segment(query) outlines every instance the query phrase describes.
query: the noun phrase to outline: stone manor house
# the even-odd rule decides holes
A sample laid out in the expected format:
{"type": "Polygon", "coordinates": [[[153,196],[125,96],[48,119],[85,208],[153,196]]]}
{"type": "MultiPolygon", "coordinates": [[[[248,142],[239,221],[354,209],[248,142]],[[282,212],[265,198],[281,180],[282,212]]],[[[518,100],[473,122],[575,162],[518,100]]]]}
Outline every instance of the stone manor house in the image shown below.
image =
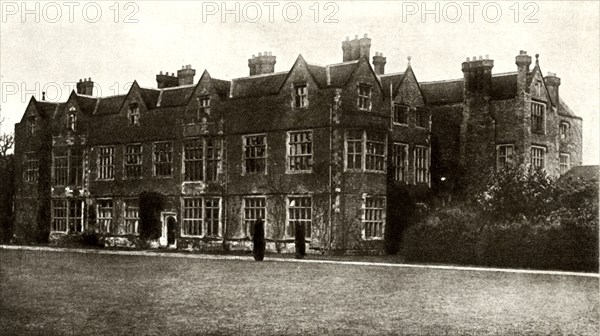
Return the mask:
{"type": "Polygon", "coordinates": [[[93,97],[94,85],[91,79],[80,80],[66,102],[56,103],[32,97],[15,131],[16,192],[15,199],[15,233],[24,237],[42,226],[52,242],[95,230],[108,245],[128,245],[137,240],[140,214],[138,199],[143,191],[159,192],[166,202],[161,212],[162,231],[159,243],[164,247],[191,249],[249,248],[252,223],[259,217],[265,220],[268,250],[292,250],[295,224],[305,224],[308,247],[313,250],[358,249],[383,250],[389,190],[400,187],[429,192],[459,179],[465,169],[500,168],[511,162],[542,167],[554,177],[581,163],[582,123],[559,96],[560,78],[551,73],[543,77],[537,55],[533,69],[531,57],[522,50],[516,57],[516,72],[492,75],[493,59],[473,57],[462,63],[462,79],[419,83],[409,62],[404,72],[385,74],[386,57],[377,52],[370,58],[371,39],[366,36],[342,41],[342,62],[325,66],[309,63],[300,54],[290,69],[275,73],[276,56],[269,52],[258,53],[248,60],[249,75],[229,80],[215,79],[205,69],[196,80],[196,70],[187,64],[175,73],[156,74],[157,88],[145,88],[134,82],[127,94],[107,97],[93,97]]]}

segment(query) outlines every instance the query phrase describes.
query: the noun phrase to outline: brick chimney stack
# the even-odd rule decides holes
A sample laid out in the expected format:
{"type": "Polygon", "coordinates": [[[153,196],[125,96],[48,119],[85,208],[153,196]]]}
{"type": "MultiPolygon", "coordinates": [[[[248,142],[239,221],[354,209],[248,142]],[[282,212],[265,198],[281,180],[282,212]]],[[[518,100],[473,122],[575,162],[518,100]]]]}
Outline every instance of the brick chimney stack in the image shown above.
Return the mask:
{"type": "Polygon", "coordinates": [[[157,87],[160,89],[165,88],[174,87],[178,86],[179,82],[179,79],[173,72],[170,76],[168,72],[163,73],[161,70],[160,73],[156,75],[157,87]]]}
{"type": "Polygon", "coordinates": [[[558,105],[559,99],[559,87],[561,83],[561,78],[557,77],[556,73],[548,72],[548,74],[544,79],[546,86],[547,86],[553,102],[558,105]]]}
{"type": "Polygon", "coordinates": [[[276,56],[272,56],[272,52],[265,51],[264,53],[260,52],[259,51],[258,56],[252,55],[252,58],[248,60],[248,66],[250,70],[250,76],[264,74],[273,73],[275,69],[276,60],[276,56]]]}
{"type": "Polygon", "coordinates": [[[373,62],[374,70],[377,75],[383,75],[386,63],[386,57],[383,56],[383,53],[375,52],[375,56],[373,56],[373,62]]]}
{"type": "Polygon", "coordinates": [[[362,57],[370,58],[371,39],[365,34],[360,40],[356,34],[354,40],[349,40],[349,37],[346,37],[346,40],[342,42],[343,58],[343,62],[345,62],[357,60],[362,57]]]}
{"type": "Polygon", "coordinates": [[[530,66],[532,61],[530,56],[528,56],[526,51],[522,50],[518,53],[520,54],[516,56],[515,61],[518,69],[517,80],[517,89],[519,94],[522,92],[526,91],[527,80],[527,76],[530,71],[530,66]]]}
{"type": "Polygon", "coordinates": [[[479,60],[475,55],[471,61],[469,57],[462,64],[462,69],[464,77],[465,87],[466,88],[465,93],[471,93],[480,92],[484,94],[489,94],[491,85],[492,69],[494,65],[494,61],[490,59],[487,54],[485,57],[479,56],[479,60]]]}
{"type": "Polygon", "coordinates": [[[179,86],[193,84],[194,82],[194,77],[196,73],[196,70],[192,68],[193,67],[189,64],[181,67],[183,68],[177,71],[178,84],[179,86]]]}
{"type": "Polygon", "coordinates": [[[83,81],[81,78],[79,81],[76,85],[77,92],[78,94],[92,96],[93,92],[94,82],[92,82],[91,78],[85,79],[84,77],[83,81]]]}

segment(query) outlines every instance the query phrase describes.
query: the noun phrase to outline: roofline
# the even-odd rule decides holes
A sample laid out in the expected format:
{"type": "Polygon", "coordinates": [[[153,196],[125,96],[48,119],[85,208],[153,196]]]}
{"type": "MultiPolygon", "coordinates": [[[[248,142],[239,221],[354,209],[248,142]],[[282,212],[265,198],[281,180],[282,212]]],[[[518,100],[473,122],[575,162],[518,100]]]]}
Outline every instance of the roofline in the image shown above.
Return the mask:
{"type": "Polygon", "coordinates": [[[404,75],[404,74],[406,71],[402,72],[398,72],[386,74],[377,75],[380,77],[392,76],[397,75],[404,75]]]}
{"type": "Polygon", "coordinates": [[[456,79],[440,80],[434,81],[420,82],[420,84],[427,84],[440,83],[444,83],[455,82],[464,81],[464,78],[459,78],[461,79],[456,79]]]}
{"type": "Polygon", "coordinates": [[[276,75],[286,74],[290,72],[288,71],[279,71],[281,72],[277,72],[262,74],[254,75],[242,77],[239,77],[231,79],[230,82],[233,82],[234,80],[247,79],[254,78],[258,78],[276,75]]]}
{"type": "Polygon", "coordinates": [[[492,74],[492,77],[502,76],[513,75],[517,75],[518,73],[518,71],[514,71],[510,72],[506,72],[502,73],[492,74]]]}
{"type": "Polygon", "coordinates": [[[358,63],[360,59],[358,60],[356,60],[344,62],[331,64],[326,65],[326,67],[332,67],[336,66],[347,65],[351,64],[358,63]]]}

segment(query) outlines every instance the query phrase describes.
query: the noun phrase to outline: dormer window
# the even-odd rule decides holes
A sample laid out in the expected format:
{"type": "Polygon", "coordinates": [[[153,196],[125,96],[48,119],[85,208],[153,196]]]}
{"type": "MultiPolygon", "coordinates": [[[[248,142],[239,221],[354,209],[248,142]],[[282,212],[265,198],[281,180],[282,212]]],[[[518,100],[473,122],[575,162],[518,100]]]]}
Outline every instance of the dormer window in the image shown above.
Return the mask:
{"type": "Polygon", "coordinates": [[[67,117],[67,127],[69,131],[76,131],[76,126],[77,116],[75,112],[69,112],[68,116],[67,117]]]}
{"type": "Polygon", "coordinates": [[[364,110],[369,111],[371,110],[371,89],[372,91],[371,85],[364,83],[359,83],[358,88],[358,94],[357,105],[360,110],[364,110]]]}
{"type": "Polygon", "coordinates": [[[29,117],[26,122],[27,132],[30,135],[34,135],[36,131],[36,118],[34,117],[29,117]]]}
{"type": "Polygon", "coordinates": [[[200,120],[202,119],[202,116],[205,112],[205,114],[210,115],[210,97],[208,96],[197,97],[198,105],[198,112],[197,119],[200,120]]]}
{"type": "Polygon", "coordinates": [[[569,130],[569,126],[570,126],[568,122],[561,122],[559,127],[560,137],[561,140],[566,140],[568,137],[569,130]]]}
{"type": "Polygon", "coordinates": [[[307,107],[308,103],[308,94],[307,85],[308,84],[304,83],[302,84],[298,84],[294,86],[294,107],[299,108],[307,107]]]}
{"type": "Polygon", "coordinates": [[[138,125],[139,123],[140,116],[139,105],[138,103],[133,103],[129,105],[129,110],[128,117],[130,126],[131,125],[138,125]]]}

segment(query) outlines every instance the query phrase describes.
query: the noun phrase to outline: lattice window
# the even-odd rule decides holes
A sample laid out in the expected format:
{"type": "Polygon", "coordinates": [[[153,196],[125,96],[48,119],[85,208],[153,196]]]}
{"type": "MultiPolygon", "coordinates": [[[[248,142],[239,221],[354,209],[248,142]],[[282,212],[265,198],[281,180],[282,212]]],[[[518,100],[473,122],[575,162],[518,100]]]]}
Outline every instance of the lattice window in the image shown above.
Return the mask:
{"type": "Polygon", "coordinates": [[[110,232],[113,222],[113,200],[109,199],[97,200],[97,216],[99,231],[106,233],[110,232]]]}
{"type": "Polygon", "coordinates": [[[419,127],[424,128],[428,128],[429,124],[429,116],[426,110],[422,109],[417,109],[415,113],[416,113],[416,126],[419,127]]]}
{"type": "Polygon", "coordinates": [[[244,151],[244,161],[245,173],[262,173],[266,172],[266,135],[250,135],[243,137],[244,151]]]}
{"type": "Polygon", "coordinates": [[[204,180],[204,162],[203,158],[204,148],[204,143],[203,139],[193,139],[191,140],[187,140],[184,144],[184,181],[200,181],[204,180]]]}
{"type": "Polygon", "coordinates": [[[532,146],[530,156],[531,154],[531,163],[532,167],[544,169],[545,167],[545,159],[546,149],[543,147],[532,146]]]}
{"type": "Polygon", "coordinates": [[[404,144],[394,143],[392,147],[392,154],[393,176],[394,181],[406,181],[407,170],[408,162],[408,145],[404,144]]]}
{"type": "Polygon", "coordinates": [[[296,223],[303,223],[305,230],[305,237],[310,239],[312,228],[312,196],[290,196],[287,198],[288,204],[288,223],[286,232],[286,236],[291,237],[295,237],[295,227],[296,223]]]}
{"type": "Polygon", "coordinates": [[[243,215],[244,227],[246,231],[246,235],[250,237],[252,236],[255,222],[258,218],[262,219],[266,226],[266,197],[244,197],[243,202],[243,215]]]}
{"type": "Polygon", "coordinates": [[[370,85],[364,83],[360,83],[358,86],[358,92],[357,105],[359,109],[364,110],[371,110],[371,93],[372,89],[370,85]]]}
{"type": "Polygon", "coordinates": [[[221,236],[221,223],[220,218],[221,202],[220,198],[215,198],[208,197],[204,198],[183,198],[183,217],[182,234],[188,236],[196,236],[219,237],[221,236]]]}
{"type": "Polygon", "coordinates": [[[307,85],[305,84],[294,85],[294,105],[296,108],[307,107],[308,103],[308,92],[307,85]]]}
{"type": "Polygon", "coordinates": [[[84,169],[84,154],[83,149],[79,148],[70,148],[69,153],[70,154],[69,161],[69,184],[79,186],[83,185],[84,169]]]}
{"type": "Polygon", "coordinates": [[[206,236],[211,237],[220,237],[220,198],[204,198],[204,219],[206,231],[206,236]]]}
{"type": "Polygon", "coordinates": [[[83,232],[84,228],[83,223],[83,201],[79,200],[68,200],[69,210],[69,218],[68,216],[69,230],[71,232],[83,232]]]}
{"type": "Polygon", "coordinates": [[[193,139],[187,140],[184,144],[184,181],[215,181],[219,179],[222,157],[222,140],[215,138],[205,138],[201,139],[193,139]]]}
{"type": "Polygon", "coordinates": [[[569,130],[570,126],[568,122],[561,122],[559,127],[560,137],[561,140],[565,140],[568,139],[569,135],[569,130]]]}
{"type": "Polygon", "coordinates": [[[394,103],[393,114],[393,122],[399,124],[408,124],[408,119],[409,107],[405,105],[395,104],[394,103]]]}
{"type": "Polygon", "coordinates": [[[312,131],[301,131],[297,132],[289,132],[288,135],[289,140],[288,149],[288,169],[295,172],[301,171],[308,172],[312,171],[313,161],[313,150],[312,131]]]}
{"type": "Polygon", "coordinates": [[[52,202],[52,231],[57,232],[67,232],[68,214],[68,204],[67,200],[63,199],[53,199],[52,202]]]}
{"type": "Polygon", "coordinates": [[[129,110],[128,114],[129,124],[132,125],[138,125],[140,120],[140,111],[139,104],[137,103],[133,103],[129,105],[129,110]]]}
{"type": "Polygon", "coordinates": [[[217,181],[219,178],[221,168],[222,154],[222,149],[223,147],[221,139],[209,138],[205,138],[206,152],[205,150],[206,156],[206,181],[217,181]]]}
{"type": "Polygon", "coordinates": [[[203,198],[184,198],[183,201],[183,223],[182,227],[183,235],[194,236],[202,236],[204,232],[203,227],[203,198]]]}
{"type": "Polygon", "coordinates": [[[97,148],[98,154],[98,180],[110,180],[114,179],[114,146],[102,146],[97,148]]]}
{"type": "Polygon", "coordinates": [[[535,102],[531,102],[531,131],[537,133],[543,134],[545,131],[545,110],[546,106],[543,104],[535,102]]]}
{"type": "Polygon", "coordinates": [[[197,98],[198,106],[198,113],[197,118],[198,120],[202,120],[204,114],[210,115],[211,111],[210,103],[211,103],[210,97],[206,96],[202,96],[204,97],[199,97],[197,98]]]}
{"type": "Polygon", "coordinates": [[[153,144],[153,170],[154,176],[159,177],[171,177],[172,173],[173,151],[171,142],[157,142],[153,144]]]}
{"type": "Polygon", "coordinates": [[[30,135],[34,135],[36,132],[36,118],[34,117],[28,117],[26,123],[27,133],[30,135]]]}
{"type": "Polygon", "coordinates": [[[514,149],[514,145],[498,145],[497,148],[497,169],[500,170],[502,169],[513,162],[514,149]]]}
{"type": "Polygon", "coordinates": [[[416,146],[415,151],[415,183],[429,183],[429,152],[427,147],[416,146]]]}
{"type": "Polygon", "coordinates": [[[121,233],[126,234],[138,234],[139,213],[139,209],[137,200],[125,200],[124,215],[124,225],[121,233]]]}
{"type": "Polygon", "coordinates": [[[61,147],[63,148],[53,148],[53,181],[55,186],[67,186],[69,179],[69,152],[68,148],[61,147]]]}
{"type": "Polygon", "coordinates": [[[125,178],[129,179],[140,178],[142,177],[142,158],[143,160],[142,151],[142,144],[130,144],[125,146],[124,162],[125,172],[125,178]]]}
{"type": "Polygon", "coordinates": [[[385,135],[368,133],[366,135],[366,170],[369,171],[385,172],[386,139],[385,135]]]}
{"type": "Polygon", "coordinates": [[[367,196],[365,200],[363,225],[364,227],[364,239],[383,239],[384,227],[385,197],[371,197],[367,196]]]}
{"type": "Polygon", "coordinates": [[[77,117],[76,113],[72,112],[73,113],[69,113],[67,117],[67,126],[68,130],[73,131],[73,132],[76,131],[77,117]]]}
{"type": "Polygon", "coordinates": [[[560,155],[559,162],[560,173],[561,175],[567,172],[570,168],[570,155],[565,153],[561,153],[560,155]]]}
{"type": "Polygon", "coordinates": [[[346,131],[346,149],[347,153],[346,158],[346,166],[347,170],[362,170],[363,143],[363,131],[356,131],[346,131]]]}
{"type": "Polygon", "coordinates": [[[28,182],[35,182],[38,180],[38,176],[39,164],[36,153],[26,153],[25,158],[25,181],[28,182]]]}

